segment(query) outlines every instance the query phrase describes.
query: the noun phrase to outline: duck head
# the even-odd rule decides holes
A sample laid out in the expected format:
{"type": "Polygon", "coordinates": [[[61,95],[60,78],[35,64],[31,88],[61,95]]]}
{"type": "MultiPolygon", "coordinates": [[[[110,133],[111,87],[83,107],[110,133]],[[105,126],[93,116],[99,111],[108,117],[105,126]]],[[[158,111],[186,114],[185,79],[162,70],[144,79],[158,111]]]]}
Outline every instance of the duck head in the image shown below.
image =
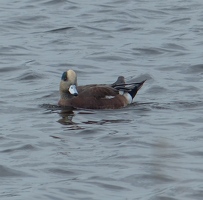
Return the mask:
{"type": "Polygon", "coordinates": [[[77,86],[77,77],[76,73],[73,70],[69,70],[65,72],[62,75],[60,85],[60,92],[61,96],[67,96],[71,97],[72,96],[76,96],[78,95],[77,86]]]}

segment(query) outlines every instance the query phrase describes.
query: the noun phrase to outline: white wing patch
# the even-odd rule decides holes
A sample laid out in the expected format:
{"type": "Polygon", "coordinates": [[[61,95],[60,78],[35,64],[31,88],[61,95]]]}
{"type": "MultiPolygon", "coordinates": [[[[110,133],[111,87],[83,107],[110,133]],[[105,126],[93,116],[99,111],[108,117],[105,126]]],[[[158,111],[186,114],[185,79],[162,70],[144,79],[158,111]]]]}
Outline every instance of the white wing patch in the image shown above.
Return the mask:
{"type": "Polygon", "coordinates": [[[109,96],[107,95],[106,94],[105,99],[112,99],[116,97],[114,96],[109,96]]]}
{"type": "Polygon", "coordinates": [[[123,90],[119,90],[119,94],[122,95],[124,95],[124,91],[123,90]]]}

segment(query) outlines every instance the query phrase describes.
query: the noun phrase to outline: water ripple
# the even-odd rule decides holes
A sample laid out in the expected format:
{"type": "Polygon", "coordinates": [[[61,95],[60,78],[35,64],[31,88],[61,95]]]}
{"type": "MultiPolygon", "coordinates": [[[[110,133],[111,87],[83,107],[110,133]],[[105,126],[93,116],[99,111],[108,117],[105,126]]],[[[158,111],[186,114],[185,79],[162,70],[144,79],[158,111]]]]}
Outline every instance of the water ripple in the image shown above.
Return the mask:
{"type": "Polygon", "coordinates": [[[31,150],[32,151],[37,149],[33,146],[29,144],[28,145],[24,145],[20,147],[15,148],[11,148],[3,150],[0,151],[2,153],[11,153],[19,151],[23,151],[27,150],[25,151],[31,150]]]}
{"type": "Polygon", "coordinates": [[[22,177],[27,176],[27,174],[23,172],[13,169],[7,167],[2,165],[0,165],[0,177],[4,178],[5,177],[19,177],[17,176],[22,177]]]}
{"type": "Polygon", "coordinates": [[[39,80],[43,79],[44,76],[43,75],[33,71],[30,71],[26,72],[20,75],[17,75],[19,76],[11,79],[13,81],[26,81],[31,82],[29,81],[39,80]]]}

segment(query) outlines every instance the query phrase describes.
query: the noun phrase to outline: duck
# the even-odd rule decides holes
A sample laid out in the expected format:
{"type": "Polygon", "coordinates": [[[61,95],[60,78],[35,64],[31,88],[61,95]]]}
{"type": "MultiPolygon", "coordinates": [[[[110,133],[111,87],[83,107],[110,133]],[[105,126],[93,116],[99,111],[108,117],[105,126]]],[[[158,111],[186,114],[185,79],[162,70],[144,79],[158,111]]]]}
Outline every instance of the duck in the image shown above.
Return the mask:
{"type": "Polygon", "coordinates": [[[77,75],[75,71],[71,69],[62,73],[59,90],[60,92],[60,98],[57,104],[61,107],[69,107],[77,109],[119,109],[125,107],[133,102],[135,96],[146,80],[138,83],[125,83],[125,79],[123,76],[119,76],[115,82],[111,84],[93,84],[78,86],[77,79],[77,75]]]}

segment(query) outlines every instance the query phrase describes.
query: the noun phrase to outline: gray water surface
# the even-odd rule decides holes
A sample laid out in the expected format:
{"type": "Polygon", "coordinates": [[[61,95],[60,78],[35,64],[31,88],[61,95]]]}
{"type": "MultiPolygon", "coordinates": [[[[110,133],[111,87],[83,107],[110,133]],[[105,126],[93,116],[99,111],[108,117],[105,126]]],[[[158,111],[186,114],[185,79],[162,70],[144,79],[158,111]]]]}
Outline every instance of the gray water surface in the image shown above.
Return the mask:
{"type": "Polygon", "coordinates": [[[120,200],[203,200],[203,84],[202,80],[203,74],[203,21],[203,0],[188,1],[184,0],[148,1],[131,0],[121,1],[115,0],[93,1],[41,0],[31,1],[1,0],[0,11],[0,105],[0,184],[0,199],[9,199],[20,200],[25,199],[62,200],[66,199],[89,200],[101,200],[105,199],[120,200]],[[76,110],[72,112],[60,109],[56,107],[59,97],[59,84],[62,73],[71,68],[77,72],[79,84],[102,83],[113,83],[119,75],[141,79],[147,78],[147,81],[137,95],[133,104],[125,108],[117,110],[76,110]]]}

